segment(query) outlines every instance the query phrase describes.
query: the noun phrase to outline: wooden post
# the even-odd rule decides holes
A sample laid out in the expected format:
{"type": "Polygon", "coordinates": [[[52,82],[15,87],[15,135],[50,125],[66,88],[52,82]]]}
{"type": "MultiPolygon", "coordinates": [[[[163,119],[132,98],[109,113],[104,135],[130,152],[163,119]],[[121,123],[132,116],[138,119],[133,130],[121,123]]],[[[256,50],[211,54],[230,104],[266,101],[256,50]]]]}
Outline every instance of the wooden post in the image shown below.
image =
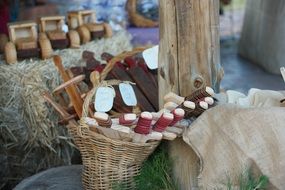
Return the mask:
{"type": "MultiPolygon", "coordinates": [[[[161,0],[159,6],[160,43],[159,54],[159,65],[158,72],[160,108],[163,104],[163,96],[170,91],[174,92],[182,96],[186,96],[195,90],[205,86],[210,86],[214,88],[216,92],[219,90],[220,81],[223,75],[223,70],[220,65],[219,29],[219,0],[161,0]]],[[[181,139],[170,143],[170,155],[173,160],[174,166],[174,174],[177,179],[181,189],[193,189],[197,188],[198,184],[197,178],[199,169],[198,158],[190,146],[186,145],[181,139]]]]}
{"type": "Polygon", "coordinates": [[[163,96],[170,91],[172,91],[184,96],[188,95],[195,90],[200,88],[205,85],[212,86],[216,91],[219,90],[220,81],[223,75],[223,70],[220,65],[219,36],[219,0],[161,0],[159,5],[160,17],[160,38],[159,61],[159,84],[160,100],[163,100],[163,96]]]}

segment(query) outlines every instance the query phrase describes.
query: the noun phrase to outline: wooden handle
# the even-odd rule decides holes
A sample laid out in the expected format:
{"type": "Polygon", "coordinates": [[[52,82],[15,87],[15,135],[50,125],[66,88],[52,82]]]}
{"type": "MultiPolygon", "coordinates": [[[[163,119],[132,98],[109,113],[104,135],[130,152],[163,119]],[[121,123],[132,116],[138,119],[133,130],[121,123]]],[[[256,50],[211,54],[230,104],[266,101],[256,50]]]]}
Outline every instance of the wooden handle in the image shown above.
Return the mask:
{"type": "Polygon", "coordinates": [[[53,101],[50,95],[46,92],[45,91],[42,95],[44,99],[52,105],[56,111],[60,114],[62,118],[67,118],[71,115],[69,113],[64,110],[66,109],[64,109],[57,103],[53,101]]]}
{"type": "Polygon", "coordinates": [[[78,83],[84,80],[85,79],[85,75],[80,75],[76,77],[71,79],[68,81],[62,84],[53,90],[54,91],[52,92],[56,94],[62,92],[65,88],[70,86],[71,85],[77,84],[78,83]]]}
{"type": "MultiPolygon", "coordinates": [[[[73,83],[72,84],[67,87],[66,86],[66,91],[70,99],[71,103],[72,103],[77,114],[80,118],[82,115],[82,111],[83,101],[80,96],[80,95],[77,90],[73,83]]],[[[70,78],[67,73],[66,73],[63,65],[60,56],[57,55],[53,57],[54,63],[58,70],[64,82],[68,82],[70,79],[70,78]]]]}
{"type": "Polygon", "coordinates": [[[165,95],[163,99],[164,99],[165,102],[173,102],[179,105],[183,103],[185,100],[185,98],[178,95],[172,92],[169,92],[169,93],[165,95]]]}
{"type": "Polygon", "coordinates": [[[162,132],[163,138],[163,139],[172,141],[173,140],[178,136],[176,134],[171,132],[164,131],[162,132]]]}
{"type": "Polygon", "coordinates": [[[154,131],[146,135],[141,134],[137,133],[133,133],[132,139],[133,137],[133,142],[138,143],[145,143],[150,140],[157,140],[157,141],[161,140],[163,136],[162,133],[156,132],[154,131]]]}
{"type": "Polygon", "coordinates": [[[90,81],[92,82],[93,86],[93,87],[98,86],[98,85],[100,81],[100,73],[97,71],[93,71],[90,75],[90,81]]]}
{"type": "Polygon", "coordinates": [[[58,122],[59,124],[63,125],[67,124],[70,120],[75,119],[77,119],[78,115],[77,117],[77,114],[72,114],[74,115],[71,115],[67,117],[64,118],[58,122]]]}
{"type": "Polygon", "coordinates": [[[184,130],[183,128],[173,127],[167,127],[166,130],[168,132],[176,134],[177,136],[181,136],[184,130]]]}
{"type": "Polygon", "coordinates": [[[173,102],[170,101],[170,102],[165,103],[163,108],[166,109],[170,111],[172,111],[180,105],[173,102]]]}

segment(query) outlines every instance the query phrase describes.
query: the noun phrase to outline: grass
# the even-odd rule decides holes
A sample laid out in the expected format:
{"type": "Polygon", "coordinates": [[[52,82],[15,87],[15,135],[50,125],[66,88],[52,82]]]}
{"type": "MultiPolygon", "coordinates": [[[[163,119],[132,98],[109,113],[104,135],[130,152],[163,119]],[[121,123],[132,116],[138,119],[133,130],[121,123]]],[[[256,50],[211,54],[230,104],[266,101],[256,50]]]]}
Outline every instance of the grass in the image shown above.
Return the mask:
{"type": "MultiPolygon", "coordinates": [[[[167,146],[164,142],[164,144],[160,145],[157,149],[144,164],[142,168],[141,175],[136,178],[138,183],[137,188],[139,190],[179,190],[178,186],[174,181],[171,175],[172,171],[172,163],[168,156],[167,150],[167,146]]],[[[256,177],[252,174],[251,170],[248,169],[239,176],[239,184],[236,184],[239,186],[239,190],[264,190],[268,187],[269,180],[267,176],[263,175],[256,177]]],[[[227,190],[231,190],[236,189],[228,176],[228,181],[226,184],[227,190]]]]}
{"type": "MultiPolygon", "coordinates": [[[[257,178],[253,176],[252,172],[249,170],[247,170],[247,171],[240,175],[239,180],[239,190],[263,190],[267,188],[269,180],[267,176],[263,175],[262,175],[258,177],[257,178]]],[[[229,179],[226,185],[227,185],[227,190],[233,190],[234,188],[232,183],[229,179]]]]}
{"type": "MultiPolygon", "coordinates": [[[[141,170],[141,174],[135,178],[137,185],[137,190],[179,190],[178,186],[173,179],[171,175],[172,173],[172,163],[169,158],[167,153],[168,148],[166,143],[162,143],[150,157],[146,161],[143,165],[141,170]]],[[[250,170],[244,170],[246,171],[239,176],[238,184],[233,184],[230,176],[225,184],[227,190],[236,190],[238,185],[240,190],[264,190],[268,187],[269,180],[267,176],[262,175],[258,177],[255,177],[250,170]]],[[[120,190],[125,188],[119,184],[112,189],[115,190],[120,190]]]]}
{"type": "Polygon", "coordinates": [[[177,190],[179,189],[175,183],[171,175],[172,171],[171,172],[172,164],[168,156],[167,149],[167,145],[166,143],[162,143],[150,157],[144,164],[142,168],[141,173],[140,175],[136,177],[137,183],[137,189],[140,190],[177,190]]]}

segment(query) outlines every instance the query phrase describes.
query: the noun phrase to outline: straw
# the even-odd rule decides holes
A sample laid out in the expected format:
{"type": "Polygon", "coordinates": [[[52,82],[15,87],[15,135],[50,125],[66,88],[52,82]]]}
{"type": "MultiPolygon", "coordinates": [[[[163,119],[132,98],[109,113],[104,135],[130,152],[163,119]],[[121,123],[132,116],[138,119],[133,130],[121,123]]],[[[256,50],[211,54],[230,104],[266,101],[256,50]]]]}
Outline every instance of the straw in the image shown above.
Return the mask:
{"type": "MultiPolygon", "coordinates": [[[[74,153],[73,145],[70,137],[65,127],[57,125],[58,118],[57,114],[45,101],[40,95],[46,91],[52,92],[62,82],[58,73],[52,62],[52,59],[44,60],[34,58],[21,61],[12,65],[7,65],[4,60],[0,60],[0,85],[1,89],[0,104],[0,131],[0,152],[5,152],[4,156],[8,156],[2,164],[6,169],[2,171],[5,175],[0,178],[0,184],[6,184],[9,179],[13,179],[13,183],[17,183],[24,178],[44,169],[60,165],[71,164],[71,158],[74,153]]],[[[126,32],[122,31],[114,35],[112,38],[104,39],[88,43],[79,49],[69,49],[59,50],[53,53],[58,54],[63,58],[63,63],[66,68],[74,66],[84,66],[85,63],[80,61],[83,51],[87,50],[95,52],[96,59],[100,60],[101,53],[108,52],[115,55],[127,50],[131,50],[130,37],[126,32]]]]}

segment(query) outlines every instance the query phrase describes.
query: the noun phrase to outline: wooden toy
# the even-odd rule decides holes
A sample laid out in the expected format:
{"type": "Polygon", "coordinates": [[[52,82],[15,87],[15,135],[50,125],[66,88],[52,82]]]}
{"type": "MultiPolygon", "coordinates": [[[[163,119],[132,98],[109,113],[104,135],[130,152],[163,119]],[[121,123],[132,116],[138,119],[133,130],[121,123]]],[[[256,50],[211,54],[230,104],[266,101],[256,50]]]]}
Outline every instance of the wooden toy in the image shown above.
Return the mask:
{"type": "Polygon", "coordinates": [[[9,40],[8,41],[8,36],[5,34],[0,34],[0,53],[3,53],[4,51],[5,45],[9,40]]]}
{"type": "Polygon", "coordinates": [[[94,11],[90,10],[82,10],[78,11],[74,11],[68,12],[68,25],[70,30],[76,29],[80,35],[81,43],[86,43],[93,39],[104,37],[111,37],[112,35],[112,30],[109,24],[107,23],[96,23],[96,16],[94,11]]]}
{"type": "Polygon", "coordinates": [[[25,58],[36,57],[40,56],[43,59],[49,58],[51,55],[53,51],[52,50],[51,44],[49,39],[45,38],[38,38],[37,27],[36,29],[37,24],[35,22],[27,21],[25,22],[18,22],[8,23],[9,37],[10,42],[7,42],[4,49],[6,62],[9,64],[16,63],[18,58],[25,58]]]}
{"type": "Polygon", "coordinates": [[[63,16],[48,16],[44,17],[40,17],[38,21],[39,22],[40,38],[48,38],[51,42],[52,48],[57,49],[63,49],[68,47],[77,48],[80,46],[80,38],[78,32],[75,30],[70,30],[67,34],[64,30],[63,32],[63,28],[65,21],[65,17],[63,16]]]}

